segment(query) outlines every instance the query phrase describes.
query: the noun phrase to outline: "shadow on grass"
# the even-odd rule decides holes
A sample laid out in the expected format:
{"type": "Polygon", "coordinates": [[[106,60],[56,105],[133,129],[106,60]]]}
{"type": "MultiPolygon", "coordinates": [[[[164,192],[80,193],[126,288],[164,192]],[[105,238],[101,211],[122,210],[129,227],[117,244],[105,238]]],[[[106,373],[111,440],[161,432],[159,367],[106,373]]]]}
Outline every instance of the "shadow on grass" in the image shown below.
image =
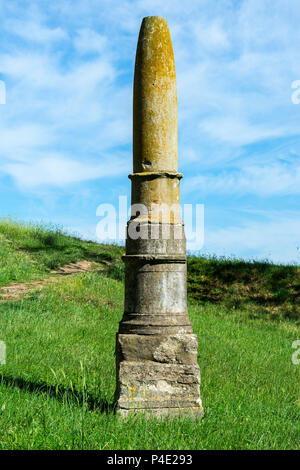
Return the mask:
{"type": "Polygon", "coordinates": [[[48,396],[62,402],[72,403],[79,407],[86,405],[88,410],[96,410],[107,414],[115,411],[115,404],[103,399],[95,397],[87,391],[81,392],[58,385],[50,385],[43,381],[38,382],[34,382],[18,377],[0,375],[0,385],[17,388],[28,392],[36,394],[36,393],[48,396]]]}

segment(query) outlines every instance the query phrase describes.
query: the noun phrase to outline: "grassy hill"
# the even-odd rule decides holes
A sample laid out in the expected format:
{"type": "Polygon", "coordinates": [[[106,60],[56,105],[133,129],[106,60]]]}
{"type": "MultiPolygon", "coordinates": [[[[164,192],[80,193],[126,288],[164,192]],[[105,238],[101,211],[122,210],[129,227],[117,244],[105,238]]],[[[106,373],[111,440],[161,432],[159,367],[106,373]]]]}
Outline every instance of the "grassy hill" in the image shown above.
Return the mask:
{"type": "Polygon", "coordinates": [[[116,332],[123,312],[123,249],[117,246],[96,244],[68,236],[55,227],[27,226],[0,220],[0,288],[14,282],[25,282],[48,277],[51,270],[68,263],[83,260],[98,262],[103,269],[59,278],[56,282],[34,291],[27,297],[14,302],[0,301],[0,340],[5,342],[7,347],[6,365],[0,365],[0,449],[231,449],[300,448],[300,366],[292,363],[293,341],[300,339],[299,284],[299,268],[262,263],[189,257],[188,270],[189,313],[199,340],[199,361],[202,377],[201,392],[206,416],[199,421],[178,418],[170,421],[144,420],[142,416],[131,417],[124,421],[114,415],[112,408],[115,379],[114,349],[116,332]]]}

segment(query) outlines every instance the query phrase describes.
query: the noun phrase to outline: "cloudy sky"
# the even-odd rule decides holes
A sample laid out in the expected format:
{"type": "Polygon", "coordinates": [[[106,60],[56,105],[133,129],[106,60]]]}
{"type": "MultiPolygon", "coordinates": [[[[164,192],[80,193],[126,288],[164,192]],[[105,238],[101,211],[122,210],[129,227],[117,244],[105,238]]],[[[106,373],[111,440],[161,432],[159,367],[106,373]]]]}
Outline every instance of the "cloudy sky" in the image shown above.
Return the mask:
{"type": "Polygon", "coordinates": [[[1,29],[0,34],[0,78],[6,87],[6,104],[0,104],[0,216],[11,216],[20,219],[57,223],[88,238],[94,238],[99,218],[96,214],[97,205],[104,203],[118,204],[118,196],[130,194],[130,183],[126,176],[132,169],[132,89],[135,52],[140,23],[144,16],[159,15],[167,19],[172,37],[177,73],[179,117],[179,167],[185,176],[182,185],[182,203],[205,204],[205,240],[201,252],[220,255],[270,259],[277,262],[300,262],[300,136],[300,105],[292,103],[292,83],[300,79],[300,5],[299,0],[119,0],[70,0],[34,1],[0,0],[1,29]]]}

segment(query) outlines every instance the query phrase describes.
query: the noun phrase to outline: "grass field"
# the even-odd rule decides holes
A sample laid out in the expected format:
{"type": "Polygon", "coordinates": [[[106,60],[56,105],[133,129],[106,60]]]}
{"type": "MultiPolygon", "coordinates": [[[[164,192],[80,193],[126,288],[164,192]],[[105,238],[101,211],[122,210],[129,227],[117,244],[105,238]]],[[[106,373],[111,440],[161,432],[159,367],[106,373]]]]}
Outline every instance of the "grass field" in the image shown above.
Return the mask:
{"type": "Polygon", "coordinates": [[[202,378],[201,391],[205,413],[204,419],[145,420],[141,415],[123,420],[115,416],[112,409],[115,380],[114,346],[116,333],[123,309],[123,270],[120,258],[123,251],[121,247],[100,245],[66,236],[60,230],[21,226],[4,220],[0,225],[0,285],[40,278],[48,275],[49,270],[68,262],[87,259],[105,263],[104,273],[92,272],[66,277],[18,302],[0,302],[0,339],[7,344],[7,365],[0,365],[0,449],[300,449],[300,367],[292,364],[292,341],[300,339],[299,312],[299,268],[272,265],[267,263],[247,263],[235,260],[189,258],[189,311],[194,330],[199,339],[199,361],[202,378]]]}
{"type": "Polygon", "coordinates": [[[103,245],[92,242],[80,240],[79,238],[67,236],[60,228],[55,226],[46,228],[40,225],[25,225],[10,221],[11,220],[0,219],[0,287],[13,282],[27,281],[37,279],[47,275],[49,271],[65,264],[82,260],[89,260],[97,262],[109,262],[113,267],[115,259],[119,261],[124,249],[115,245],[103,245]]]}

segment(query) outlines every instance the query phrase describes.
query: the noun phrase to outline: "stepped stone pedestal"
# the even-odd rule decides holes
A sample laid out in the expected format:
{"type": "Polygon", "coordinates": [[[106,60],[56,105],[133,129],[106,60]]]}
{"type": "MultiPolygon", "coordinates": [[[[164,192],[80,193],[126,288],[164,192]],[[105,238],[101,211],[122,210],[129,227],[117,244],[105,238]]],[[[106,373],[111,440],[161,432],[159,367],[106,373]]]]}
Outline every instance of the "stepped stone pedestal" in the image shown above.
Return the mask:
{"type": "Polygon", "coordinates": [[[127,234],[125,262],[125,311],[116,338],[117,384],[115,396],[117,412],[124,416],[138,412],[153,416],[173,416],[182,414],[200,417],[203,413],[200,395],[200,371],[197,362],[198,342],[187,313],[186,276],[186,244],[179,206],[179,183],[182,176],[178,171],[177,142],[177,102],[175,69],[172,45],[167,22],[161,17],[148,17],[143,19],[138,42],[135,69],[134,92],[133,172],[130,176],[132,183],[132,215],[127,225],[127,234]]]}

